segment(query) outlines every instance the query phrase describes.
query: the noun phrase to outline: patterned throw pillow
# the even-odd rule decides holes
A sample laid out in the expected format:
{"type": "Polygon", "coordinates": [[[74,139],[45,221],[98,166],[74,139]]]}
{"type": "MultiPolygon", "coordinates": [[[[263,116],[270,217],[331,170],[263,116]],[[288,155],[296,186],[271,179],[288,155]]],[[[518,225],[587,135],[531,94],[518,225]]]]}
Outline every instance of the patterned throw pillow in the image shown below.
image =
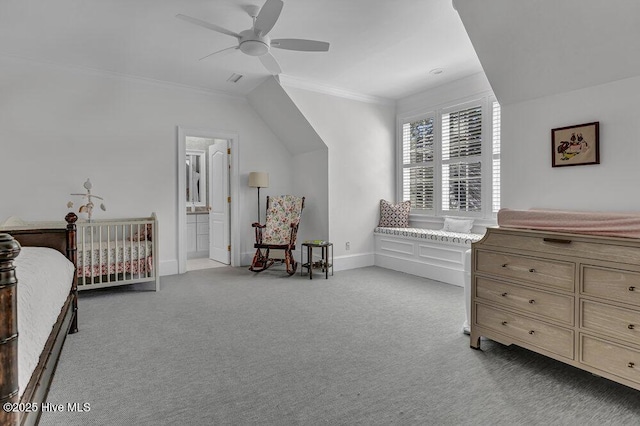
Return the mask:
{"type": "Polygon", "coordinates": [[[406,201],[396,204],[384,200],[380,200],[380,218],[379,227],[386,227],[405,228],[409,226],[409,216],[411,204],[410,201],[406,201]]]}

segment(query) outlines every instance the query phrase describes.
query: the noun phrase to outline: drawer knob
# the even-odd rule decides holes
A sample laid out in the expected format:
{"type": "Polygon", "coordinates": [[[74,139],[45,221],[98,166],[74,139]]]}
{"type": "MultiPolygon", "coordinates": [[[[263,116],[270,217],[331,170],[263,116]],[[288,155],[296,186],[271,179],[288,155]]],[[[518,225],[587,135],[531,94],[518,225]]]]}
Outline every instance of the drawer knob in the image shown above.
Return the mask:
{"type": "Polygon", "coordinates": [[[628,365],[629,368],[634,368],[635,364],[634,362],[629,362],[628,365]]]}
{"type": "Polygon", "coordinates": [[[534,268],[532,268],[528,270],[530,271],[528,272],[535,273],[536,272],[534,268]]]}
{"type": "Polygon", "coordinates": [[[535,304],[535,300],[534,299],[530,299],[529,302],[531,304],[535,304]]]}
{"type": "Polygon", "coordinates": [[[534,335],[535,333],[535,331],[534,330],[530,330],[528,333],[531,335],[534,335]]]}
{"type": "Polygon", "coordinates": [[[507,297],[508,293],[506,292],[505,292],[500,295],[503,297],[507,297]]]}
{"type": "Polygon", "coordinates": [[[505,263],[505,264],[500,265],[503,267],[501,268],[505,268],[509,265],[505,263]]]}
{"type": "Polygon", "coordinates": [[[505,326],[507,325],[507,321],[502,321],[502,325],[505,326]]]}
{"type": "Polygon", "coordinates": [[[627,289],[630,291],[635,291],[635,286],[631,286],[627,289]]]}
{"type": "Polygon", "coordinates": [[[628,329],[633,330],[635,329],[635,325],[633,324],[629,324],[628,327],[628,329]]]}

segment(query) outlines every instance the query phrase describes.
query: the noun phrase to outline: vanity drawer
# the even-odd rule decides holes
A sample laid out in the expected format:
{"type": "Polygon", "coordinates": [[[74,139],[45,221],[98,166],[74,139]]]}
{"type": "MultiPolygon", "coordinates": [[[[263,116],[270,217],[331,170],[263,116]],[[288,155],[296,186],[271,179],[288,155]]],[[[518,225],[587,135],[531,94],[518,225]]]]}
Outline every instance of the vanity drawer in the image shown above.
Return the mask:
{"type": "Polygon", "coordinates": [[[581,362],[590,366],[636,383],[640,383],[640,351],[605,340],[581,334],[580,339],[581,352],[580,359],[581,362]]]}
{"type": "Polygon", "coordinates": [[[476,302],[475,318],[475,322],[479,325],[545,350],[570,359],[574,359],[574,335],[572,330],[565,329],[561,327],[555,326],[521,315],[511,313],[476,302]]]}
{"type": "Polygon", "coordinates": [[[611,335],[631,342],[640,345],[640,311],[618,307],[587,300],[581,300],[581,327],[588,331],[600,332],[602,334],[611,335]]]}
{"type": "Polygon", "coordinates": [[[606,240],[601,243],[594,240],[586,241],[579,236],[559,233],[555,234],[536,234],[510,229],[506,232],[499,229],[489,234],[483,241],[484,245],[522,250],[533,251],[547,254],[603,260],[633,264],[640,264],[640,249],[637,245],[621,243],[616,244],[606,240]]]}
{"type": "Polygon", "coordinates": [[[199,222],[195,225],[197,225],[197,234],[208,234],[209,232],[209,223],[208,221],[206,222],[199,222]]]}
{"type": "Polygon", "coordinates": [[[573,325],[574,321],[574,297],[556,294],[527,288],[504,282],[492,280],[482,277],[476,277],[476,289],[475,297],[481,300],[489,301],[513,308],[526,313],[530,313],[546,317],[550,319],[562,322],[568,325],[573,325]]]}
{"type": "Polygon", "coordinates": [[[476,271],[496,275],[501,277],[518,279],[536,283],[553,288],[569,291],[574,291],[574,284],[575,264],[570,262],[566,262],[522,256],[506,253],[478,250],[476,252],[476,271]]]}
{"type": "Polygon", "coordinates": [[[633,272],[594,266],[583,265],[582,270],[583,281],[582,288],[582,292],[587,295],[593,296],[640,306],[640,273],[633,272]]]}

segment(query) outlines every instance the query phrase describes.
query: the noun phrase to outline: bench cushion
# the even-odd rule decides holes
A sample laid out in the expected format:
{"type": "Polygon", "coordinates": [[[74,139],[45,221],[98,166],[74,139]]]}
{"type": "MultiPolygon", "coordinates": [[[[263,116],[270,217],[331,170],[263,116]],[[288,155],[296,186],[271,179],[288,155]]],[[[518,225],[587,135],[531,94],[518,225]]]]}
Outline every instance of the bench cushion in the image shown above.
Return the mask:
{"type": "Polygon", "coordinates": [[[376,227],[373,233],[425,239],[450,243],[455,243],[469,245],[473,242],[479,241],[483,236],[482,234],[466,233],[460,233],[448,231],[419,228],[402,228],[380,227],[376,227]]]}

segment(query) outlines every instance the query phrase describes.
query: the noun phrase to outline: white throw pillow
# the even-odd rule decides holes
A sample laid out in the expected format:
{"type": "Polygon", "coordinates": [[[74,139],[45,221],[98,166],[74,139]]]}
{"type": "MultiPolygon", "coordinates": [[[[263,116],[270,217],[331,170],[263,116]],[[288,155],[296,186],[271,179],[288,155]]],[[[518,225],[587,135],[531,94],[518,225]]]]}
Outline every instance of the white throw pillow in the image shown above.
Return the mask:
{"type": "Polygon", "coordinates": [[[451,232],[464,233],[469,234],[473,226],[474,219],[445,218],[444,225],[442,230],[451,232]]]}

